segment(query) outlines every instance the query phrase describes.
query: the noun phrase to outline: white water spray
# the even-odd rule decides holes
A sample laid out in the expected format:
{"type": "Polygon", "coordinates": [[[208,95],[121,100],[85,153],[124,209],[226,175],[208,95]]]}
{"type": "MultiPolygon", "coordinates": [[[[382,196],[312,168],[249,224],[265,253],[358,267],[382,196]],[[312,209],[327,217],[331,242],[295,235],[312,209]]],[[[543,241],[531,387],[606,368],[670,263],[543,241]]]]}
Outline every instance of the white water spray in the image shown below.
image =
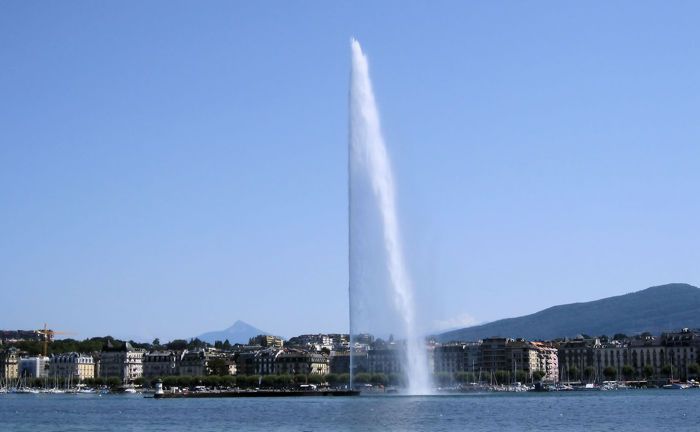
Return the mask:
{"type": "Polygon", "coordinates": [[[350,248],[350,333],[355,334],[362,330],[357,317],[366,312],[364,305],[371,300],[360,296],[379,298],[386,293],[370,292],[388,288],[360,286],[367,280],[366,273],[371,272],[376,263],[369,263],[374,257],[363,256],[359,244],[366,243],[367,230],[358,221],[367,210],[361,207],[367,204],[355,189],[358,184],[365,184],[371,195],[378,214],[380,228],[376,231],[381,237],[381,257],[387,277],[389,294],[399,323],[403,328],[397,329],[406,339],[406,353],[403,364],[409,394],[428,394],[432,392],[425,345],[416,328],[415,309],[412,284],[407,272],[400,237],[394,180],[388,153],[382,136],[379,116],[369,75],[368,62],[358,42],[354,38],[351,42],[352,60],[350,95],[349,176],[350,224],[349,236],[350,248]]]}

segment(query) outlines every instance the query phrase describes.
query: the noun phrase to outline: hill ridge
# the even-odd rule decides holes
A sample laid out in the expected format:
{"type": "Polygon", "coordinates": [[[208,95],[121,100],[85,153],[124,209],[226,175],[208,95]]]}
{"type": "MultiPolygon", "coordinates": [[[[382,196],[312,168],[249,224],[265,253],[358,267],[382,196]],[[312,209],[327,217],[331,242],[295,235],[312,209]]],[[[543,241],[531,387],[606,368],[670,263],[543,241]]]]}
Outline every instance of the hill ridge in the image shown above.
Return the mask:
{"type": "Polygon", "coordinates": [[[642,290],[590,301],[555,305],[524,316],[507,318],[479,325],[444,332],[436,337],[441,341],[459,340],[466,341],[482,339],[490,336],[521,337],[532,340],[541,340],[571,337],[581,334],[599,335],[620,333],[635,334],[647,331],[654,333],[686,327],[700,327],[700,288],[686,283],[671,283],[647,288],[642,290]]]}

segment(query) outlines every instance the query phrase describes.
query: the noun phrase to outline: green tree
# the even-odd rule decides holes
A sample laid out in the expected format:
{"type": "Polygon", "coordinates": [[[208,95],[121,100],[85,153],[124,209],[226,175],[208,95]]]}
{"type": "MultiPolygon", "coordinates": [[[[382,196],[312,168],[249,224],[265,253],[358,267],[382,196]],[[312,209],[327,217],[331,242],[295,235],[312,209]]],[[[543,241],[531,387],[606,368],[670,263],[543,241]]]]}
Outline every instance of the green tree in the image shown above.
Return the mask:
{"type": "Polygon", "coordinates": [[[294,381],[292,375],[288,374],[281,374],[276,376],[276,386],[283,388],[289,387],[293,382],[294,381]]]}
{"type": "Polygon", "coordinates": [[[198,338],[191,338],[187,345],[187,349],[190,350],[202,349],[207,347],[210,346],[207,342],[203,341],[198,338]]]}
{"type": "Polygon", "coordinates": [[[326,375],[324,377],[326,381],[329,385],[334,386],[339,385],[340,383],[338,380],[338,374],[331,373],[326,375]]]}
{"type": "Polygon", "coordinates": [[[474,374],[470,372],[456,372],[454,375],[454,380],[458,382],[463,384],[468,383],[470,383],[474,381],[474,374]]]}
{"type": "Polygon", "coordinates": [[[228,365],[225,359],[221,358],[212,358],[208,364],[209,374],[214,375],[218,375],[220,376],[229,374],[229,370],[228,365]]]}
{"type": "Polygon", "coordinates": [[[122,383],[121,379],[118,377],[109,377],[105,379],[105,383],[108,387],[115,388],[121,385],[122,383]]]}
{"type": "Polygon", "coordinates": [[[439,372],[434,374],[434,382],[441,386],[445,386],[449,385],[452,381],[452,376],[450,373],[446,372],[439,372]]]}
{"type": "Polygon", "coordinates": [[[153,346],[156,347],[160,347],[160,342],[159,338],[155,338],[152,343],[153,346]]]}
{"type": "Polygon", "coordinates": [[[196,384],[197,381],[195,377],[187,376],[180,376],[178,377],[177,378],[177,385],[182,388],[188,388],[196,384]]]}
{"type": "Polygon", "coordinates": [[[390,385],[395,386],[403,386],[405,383],[405,377],[403,374],[397,373],[390,373],[388,377],[389,383],[390,385]]]}
{"type": "Polygon", "coordinates": [[[689,363],[687,370],[690,376],[697,376],[700,371],[700,365],[699,365],[696,363],[691,363],[690,365],[689,363]]]}
{"type": "Polygon", "coordinates": [[[584,376],[586,380],[590,382],[591,381],[595,378],[596,371],[595,367],[589,366],[584,369],[584,376]]]}
{"type": "Polygon", "coordinates": [[[569,380],[575,380],[580,379],[579,370],[576,366],[570,366],[568,370],[569,380]]]}
{"type": "Polygon", "coordinates": [[[207,375],[209,376],[202,377],[202,384],[208,387],[216,388],[221,386],[221,376],[217,375],[207,375]]]}
{"type": "Polygon", "coordinates": [[[366,384],[370,383],[371,379],[371,374],[363,372],[355,374],[354,379],[355,383],[360,384],[366,384]]]}
{"type": "Polygon", "coordinates": [[[324,381],[324,377],[323,375],[315,374],[310,374],[307,376],[307,380],[309,384],[313,384],[318,385],[322,384],[324,381]]]}
{"type": "Polygon", "coordinates": [[[614,380],[617,376],[617,371],[614,367],[608,366],[603,370],[603,374],[606,379],[606,380],[610,381],[614,380]]]}
{"type": "Polygon", "coordinates": [[[166,347],[171,350],[176,350],[181,351],[185,349],[187,349],[187,341],[182,339],[176,339],[166,344],[166,347]]]}
{"type": "Polygon", "coordinates": [[[508,371],[500,370],[495,372],[494,376],[497,384],[508,384],[510,381],[510,374],[508,371]]]}
{"type": "Polygon", "coordinates": [[[374,385],[386,385],[388,382],[388,378],[385,374],[381,373],[375,373],[371,375],[371,377],[370,382],[374,385]]]}
{"type": "Polygon", "coordinates": [[[635,374],[635,369],[630,365],[623,365],[621,372],[625,380],[630,380],[634,378],[635,374]]]}
{"type": "Polygon", "coordinates": [[[225,375],[220,377],[220,385],[223,387],[231,387],[235,386],[236,382],[236,378],[233,376],[229,375],[225,375]]]}
{"type": "Polygon", "coordinates": [[[545,376],[545,372],[540,370],[537,370],[533,372],[532,375],[534,381],[541,381],[544,376],[545,376]]]}
{"type": "Polygon", "coordinates": [[[349,373],[342,373],[338,375],[338,384],[341,385],[349,385],[350,380],[350,376],[349,373]]]}
{"type": "Polygon", "coordinates": [[[654,370],[652,366],[650,365],[645,365],[642,372],[643,372],[644,377],[648,380],[651,379],[654,374],[654,370]]]}
{"type": "Polygon", "coordinates": [[[276,383],[276,376],[272,375],[266,375],[262,377],[262,387],[269,388],[274,387],[276,383]]]}
{"type": "Polygon", "coordinates": [[[172,376],[167,376],[162,379],[164,387],[170,388],[173,387],[178,386],[178,377],[172,376]]]}
{"type": "Polygon", "coordinates": [[[661,371],[664,376],[670,377],[674,377],[677,375],[676,372],[676,368],[674,368],[671,364],[667,364],[662,367],[661,371]]]}
{"type": "MultiPolygon", "coordinates": [[[[257,375],[247,375],[244,381],[245,383],[245,387],[250,388],[255,388],[259,386],[261,378],[261,376],[257,375]]],[[[240,382],[239,385],[240,387],[240,382]]]]}

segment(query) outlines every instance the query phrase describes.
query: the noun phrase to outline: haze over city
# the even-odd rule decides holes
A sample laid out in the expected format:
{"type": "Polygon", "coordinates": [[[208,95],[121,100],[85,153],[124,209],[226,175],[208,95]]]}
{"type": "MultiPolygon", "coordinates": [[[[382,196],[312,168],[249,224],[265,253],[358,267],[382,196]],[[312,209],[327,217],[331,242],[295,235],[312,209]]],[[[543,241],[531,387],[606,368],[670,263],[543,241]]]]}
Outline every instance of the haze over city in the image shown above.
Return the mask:
{"type": "Polygon", "coordinates": [[[700,127],[695,114],[700,101],[696,3],[678,3],[686,12],[668,11],[658,3],[624,2],[613,5],[447,3],[432,5],[405,2],[274,5],[263,14],[242,3],[212,2],[194,7],[183,3],[161,2],[95,5],[87,2],[36,5],[20,2],[3,6],[0,16],[0,101],[0,287],[5,298],[0,328],[37,328],[44,324],[85,337],[109,334],[138,340],[184,338],[227,327],[239,319],[280,335],[348,331],[347,157],[349,41],[357,36],[369,59],[385,137],[397,176],[400,223],[425,327],[435,331],[529,313],[552,305],[602,298],[670,282],[700,283],[697,191],[700,127]]]}

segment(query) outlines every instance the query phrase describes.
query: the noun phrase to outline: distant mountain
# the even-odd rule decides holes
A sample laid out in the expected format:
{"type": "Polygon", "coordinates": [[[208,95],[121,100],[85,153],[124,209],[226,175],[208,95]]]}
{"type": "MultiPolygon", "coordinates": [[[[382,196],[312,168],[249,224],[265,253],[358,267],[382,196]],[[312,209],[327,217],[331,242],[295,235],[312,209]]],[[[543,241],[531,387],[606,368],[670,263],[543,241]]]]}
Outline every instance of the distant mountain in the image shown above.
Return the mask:
{"type": "Polygon", "coordinates": [[[473,341],[493,336],[520,337],[531,340],[545,340],[563,337],[573,337],[580,334],[595,336],[622,333],[630,335],[645,332],[656,334],[685,327],[700,328],[700,288],[685,284],[675,283],[650,288],[640,291],[593,301],[555,306],[530,315],[500,320],[481,325],[446,332],[437,336],[440,341],[458,340],[463,341],[473,341]]]}
{"type": "Polygon", "coordinates": [[[242,321],[238,320],[230,327],[224,330],[208,332],[199,335],[198,338],[209,343],[213,343],[218,340],[220,341],[224,341],[228,339],[231,344],[239,343],[243,344],[248,343],[249,339],[255,336],[263,334],[267,335],[268,333],[242,321]]]}

